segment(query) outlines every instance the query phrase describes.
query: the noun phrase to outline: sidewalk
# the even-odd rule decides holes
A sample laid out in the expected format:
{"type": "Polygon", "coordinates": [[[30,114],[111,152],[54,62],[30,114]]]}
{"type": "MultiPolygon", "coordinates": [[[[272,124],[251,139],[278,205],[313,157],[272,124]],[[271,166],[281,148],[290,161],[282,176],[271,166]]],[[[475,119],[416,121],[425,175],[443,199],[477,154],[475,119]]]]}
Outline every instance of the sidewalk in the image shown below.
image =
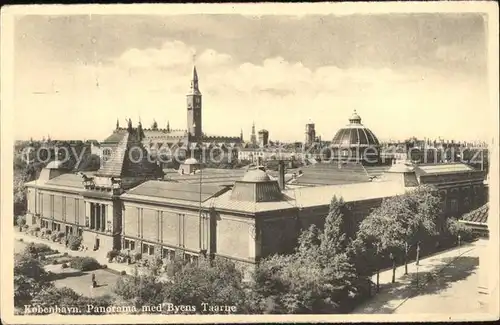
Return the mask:
{"type": "MultiPolygon", "coordinates": [[[[404,265],[397,267],[395,275],[396,282],[392,284],[392,269],[381,271],[379,277],[380,289],[380,293],[375,293],[376,287],[373,288],[374,296],[364,303],[356,308],[352,313],[368,314],[373,313],[392,313],[407,300],[413,296],[418,294],[418,290],[425,287],[428,280],[427,275],[432,274],[438,277],[440,272],[446,272],[446,267],[455,262],[459,258],[470,253],[476,249],[475,244],[467,244],[459,247],[421,259],[418,266],[413,262],[408,264],[408,275],[403,274],[405,269],[404,265]],[[418,289],[416,286],[416,280],[418,277],[418,289]]],[[[372,278],[372,282],[376,284],[376,273],[372,278]]]]}
{"type": "MultiPolygon", "coordinates": [[[[439,266],[444,266],[448,263],[440,262],[441,259],[449,257],[456,257],[463,254],[467,251],[474,248],[473,244],[468,243],[463,245],[459,248],[455,248],[420,259],[418,269],[419,273],[425,273],[439,266]]],[[[392,284],[392,268],[380,272],[379,279],[380,287],[384,284],[392,284]]],[[[404,272],[405,268],[403,263],[403,265],[397,267],[395,275],[396,283],[401,281],[404,276],[404,272]]],[[[417,268],[415,261],[408,264],[408,274],[416,272],[417,268]]],[[[376,273],[372,276],[372,280],[376,285],[376,273]]]]}

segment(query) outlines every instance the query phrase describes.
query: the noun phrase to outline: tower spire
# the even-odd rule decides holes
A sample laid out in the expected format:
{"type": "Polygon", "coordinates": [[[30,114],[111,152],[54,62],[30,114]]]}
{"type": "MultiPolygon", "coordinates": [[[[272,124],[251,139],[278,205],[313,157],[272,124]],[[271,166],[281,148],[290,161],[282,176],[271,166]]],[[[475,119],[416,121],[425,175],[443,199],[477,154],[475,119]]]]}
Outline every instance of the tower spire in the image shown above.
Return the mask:
{"type": "Polygon", "coordinates": [[[197,70],[195,65],[193,65],[193,73],[192,77],[190,90],[187,96],[187,129],[190,136],[190,142],[197,142],[201,140],[202,134],[202,95],[199,90],[197,70]]]}
{"type": "Polygon", "coordinates": [[[250,138],[251,143],[255,145],[257,142],[255,131],[255,122],[253,122],[252,127],[251,140],[250,138]]]}
{"type": "Polygon", "coordinates": [[[190,94],[201,95],[200,90],[199,92],[198,76],[196,66],[196,53],[193,53],[193,58],[192,56],[193,62],[193,70],[192,74],[191,85],[190,94]]]}
{"type": "Polygon", "coordinates": [[[119,120],[117,117],[116,126],[117,131],[119,128],[119,120]]]}

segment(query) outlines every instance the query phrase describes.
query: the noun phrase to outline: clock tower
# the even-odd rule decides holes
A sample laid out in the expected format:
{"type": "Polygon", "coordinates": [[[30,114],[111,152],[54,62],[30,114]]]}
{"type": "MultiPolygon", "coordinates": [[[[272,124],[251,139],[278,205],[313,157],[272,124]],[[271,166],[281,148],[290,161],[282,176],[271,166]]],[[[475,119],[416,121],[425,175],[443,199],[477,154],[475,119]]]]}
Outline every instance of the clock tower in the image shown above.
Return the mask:
{"type": "Polygon", "coordinates": [[[191,85],[189,93],[187,95],[187,127],[189,139],[190,142],[197,142],[201,140],[202,134],[202,95],[199,90],[198,81],[197,71],[194,65],[193,72],[193,76],[191,81],[191,85]]]}

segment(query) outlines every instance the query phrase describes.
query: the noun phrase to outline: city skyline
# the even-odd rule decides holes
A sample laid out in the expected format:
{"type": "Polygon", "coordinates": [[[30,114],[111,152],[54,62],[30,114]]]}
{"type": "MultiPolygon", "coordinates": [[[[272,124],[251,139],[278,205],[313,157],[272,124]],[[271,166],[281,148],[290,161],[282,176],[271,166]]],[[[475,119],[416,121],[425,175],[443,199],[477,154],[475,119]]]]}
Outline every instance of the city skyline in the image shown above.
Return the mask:
{"type": "Polygon", "coordinates": [[[136,126],[140,119],[146,129],[155,120],[162,129],[169,120],[171,128],[186,129],[185,117],[186,111],[185,95],[189,89],[194,53],[203,97],[203,130],[206,134],[239,135],[242,128],[245,141],[249,139],[253,120],[257,128],[270,130],[270,140],[303,141],[305,124],[311,119],[316,125],[316,134],[329,141],[339,128],[343,127],[354,109],[360,114],[363,123],[381,139],[436,138],[490,141],[489,115],[485,28],[482,16],[478,14],[399,14],[395,15],[311,16],[294,17],[223,15],[139,16],[26,16],[17,21],[15,40],[15,126],[17,139],[40,138],[49,134],[54,138],[81,138],[102,140],[112,132],[118,118],[122,126],[129,117],[136,126]],[[71,116],[63,123],[45,116],[71,116]],[[250,37],[266,31],[262,38],[250,37]],[[37,125],[42,118],[46,128],[37,125]]]}

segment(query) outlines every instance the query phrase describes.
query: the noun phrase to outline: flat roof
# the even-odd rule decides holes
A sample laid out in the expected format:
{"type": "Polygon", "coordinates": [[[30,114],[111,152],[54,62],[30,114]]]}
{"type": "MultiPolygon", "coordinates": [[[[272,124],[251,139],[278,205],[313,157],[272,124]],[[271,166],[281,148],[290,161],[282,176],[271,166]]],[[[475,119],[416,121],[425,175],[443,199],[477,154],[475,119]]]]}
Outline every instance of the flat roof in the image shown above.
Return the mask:
{"type": "Polygon", "coordinates": [[[290,197],[295,199],[297,206],[302,207],[309,207],[329,204],[334,195],[338,198],[342,197],[345,202],[361,201],[366,200],[390,197],[403,194],[407,191],[399,182],[366,182],[364,183],[344,184],[340,185],[305,187],[297,188],[284,191],[285,194],[290,197]]]}
{"type": "Polygon", "coordinates": [[[453,173],[458,173],[474,171],[476,170],[471,167],[462,163],[442,163],[438,164],[426,164],[416,165],[416,172],[423,175],[430,174],[453,173]]]}
{"type": "Polygon", "coordinates": [[[165,200],[173,200],[195,202],[199,202],[201,197],[202,202],[226,190],[220,186],[206,185],[202,185],[200,189],[199,184],[186,184],[164,181],[150,180],[152,181],[147,181],[129,190],[124,194],[120,196],[125,199],[132,199],[142,197],[150,197],[159,198],[165,200]]]}

